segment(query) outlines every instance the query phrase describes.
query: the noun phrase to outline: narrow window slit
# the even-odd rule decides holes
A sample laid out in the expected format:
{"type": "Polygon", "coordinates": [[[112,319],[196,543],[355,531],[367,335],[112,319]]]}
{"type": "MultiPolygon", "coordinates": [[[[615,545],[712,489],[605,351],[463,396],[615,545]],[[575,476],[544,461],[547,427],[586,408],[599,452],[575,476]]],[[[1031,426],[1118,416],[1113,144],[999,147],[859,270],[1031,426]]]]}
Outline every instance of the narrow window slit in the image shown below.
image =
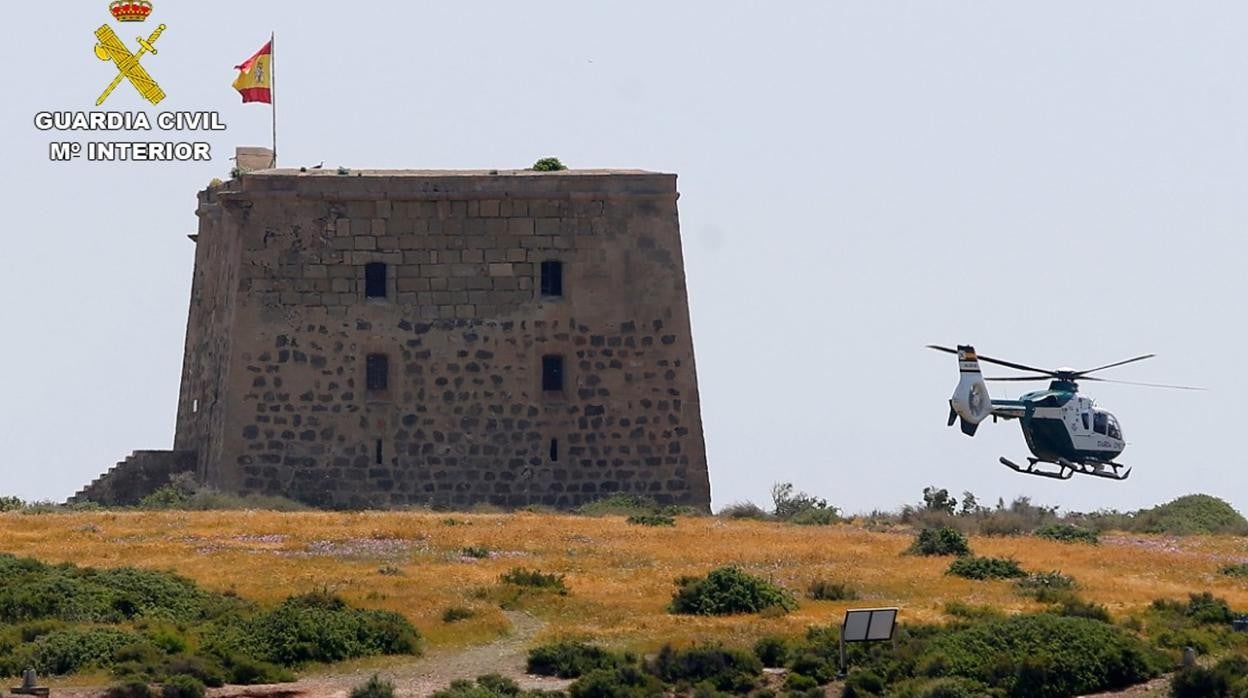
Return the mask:
{"type": "Polygon", "coordinates": [[[557,462],[559,455],[559,448],[558,439],[553,438],[550,440],[549,451],[549,457],[552,462],[557,462]]]}
{"type": "Polygon", "coordinates": [[[383,464],[383,443],[381,439],[377,439],[375,443],[375,462],[378,466],[383,464]]]}

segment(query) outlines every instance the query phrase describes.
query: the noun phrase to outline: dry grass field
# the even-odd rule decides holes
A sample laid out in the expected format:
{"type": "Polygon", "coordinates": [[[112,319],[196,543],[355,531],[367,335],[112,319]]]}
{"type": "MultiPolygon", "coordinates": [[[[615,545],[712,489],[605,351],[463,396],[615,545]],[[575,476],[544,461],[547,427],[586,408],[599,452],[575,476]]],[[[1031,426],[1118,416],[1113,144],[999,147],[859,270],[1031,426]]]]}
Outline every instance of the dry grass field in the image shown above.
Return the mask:
{"type": "MultiPolygon", "coordinates": [[[[485,643],[509,632],[508,619],[489,596],[502,572],[520,566],[565,574],[570,595],[533,594],[522,607],[546,623],[534,640],[574,637],[645,650],[665,643],[712,639],[746,643],[766,633],[800,634],[808,625],[838,623],[847,606],[899,605],[903,621],[939,621],[946,601],[960,601],[1022,611],[1034,607],[1006,582],[975,582],[944,574],[950,559],[903,556],[912,537],[909,531],[873,532],[856,525],[805,526],[703,517],[679,518],[674,529],[630,525],[621,517],[596,518],[541,514],[185,512],[92,512],[42,515],[0,514],[0,550],[46,561],[101,567],[127,566],[175,571],[214,591],[231,590],[248,599],[271,603],[294,593],[326,588],[361,606],[396,610],[412,620],[435,650],[485,643]],[[672,616],[665,611],[677,576],[698,574],[732,563],[790,588],[799,596],[814,578],[848,582],[862,594],[857,602],[803,602],[800,609],[790,614],[715,618],[672,616]],[[478,616],[452,625],[442,622],[442,612],[453,605],[477,609],[478,616]],[[478,559],[462,553],[467,546],[488,548],[490,557],[478,559]]],[[[1066,544],[1028,537],[971,538],[976,554],[1016,557],[1028,571],[1059,570],[1076,578],[1084,598],[1106,605],[1115,615],[1129,614],[1159,597],[1184,598],[1189,591],[1210,590],[1240,608],[1248,607],[1248,582],[1216,573],[1224,563],[1248,561],[1248,537],[1167,537],[1109,533],[1100,545],[1066,544]]]]}

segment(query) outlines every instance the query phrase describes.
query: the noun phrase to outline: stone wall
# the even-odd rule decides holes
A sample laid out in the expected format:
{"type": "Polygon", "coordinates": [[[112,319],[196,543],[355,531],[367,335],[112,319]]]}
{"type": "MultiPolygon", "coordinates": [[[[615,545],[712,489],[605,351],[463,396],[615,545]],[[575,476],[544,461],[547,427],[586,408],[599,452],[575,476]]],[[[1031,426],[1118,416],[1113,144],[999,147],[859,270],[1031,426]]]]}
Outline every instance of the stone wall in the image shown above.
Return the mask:
{"type": "Polygon", "coordinates": [[[135,451],[127,458],[111,468],[68,500],[68,504],[92,502],[106,506],[126,506],[138,504],[141,499],[162,486],[168,484],[173,476],[183,473],[194,472],[196,464],[196,454],[190,451],[135,451]]]}
{"type": "Polygon", "coordinates": [[[288,496],[322,506],[467,505],[484,502],[510,507],[532,504],[568,507],[615,493],[645,494],[661,502],[709,508],[709,489],[677,216],[675,176],[640,172],[486,173],[413,172],[299,173],[278,170],[252,174],[200,195],[200,232],[175,444],[198,452],[201,478],[220,489],[288,496]],[[386,390],[369,390],[364,379],[368,355],[385,355],[389,368],[386,390]],[[549,298],[541,293],[541,263],[562,262],[563,295],[549,298]],[[563,357],[564,389],[543,391],[541,367],[545,356],[563,357]],[[365,298],[365,264],[385,264],[386,297],[365,298]]]}

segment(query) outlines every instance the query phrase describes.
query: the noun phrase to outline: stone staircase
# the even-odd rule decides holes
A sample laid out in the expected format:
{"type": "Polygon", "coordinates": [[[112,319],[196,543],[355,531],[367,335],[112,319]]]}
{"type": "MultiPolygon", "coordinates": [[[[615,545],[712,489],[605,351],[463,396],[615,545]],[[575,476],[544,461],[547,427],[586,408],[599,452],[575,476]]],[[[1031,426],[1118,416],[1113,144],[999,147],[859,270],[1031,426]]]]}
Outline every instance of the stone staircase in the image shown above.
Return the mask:
{"type": "Polygon", "coordinates": [[[172,476],[185,472],[196,473],[196,452],[192,450],[143,450],[133,452],[130,456],[115,465],[67,500],[67,504],[91,502],[106,506],[124,506],[137,504],[141,499],[169,482],[172,476]]]}

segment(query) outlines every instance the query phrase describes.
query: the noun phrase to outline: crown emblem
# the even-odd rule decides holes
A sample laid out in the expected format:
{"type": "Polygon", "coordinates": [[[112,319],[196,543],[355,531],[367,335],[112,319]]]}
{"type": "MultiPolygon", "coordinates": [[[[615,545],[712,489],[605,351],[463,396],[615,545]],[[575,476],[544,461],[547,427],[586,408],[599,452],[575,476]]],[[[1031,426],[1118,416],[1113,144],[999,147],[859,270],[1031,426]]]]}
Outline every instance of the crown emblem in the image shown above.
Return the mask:
{"type": "Polygon", "coordinates": [[[145,0],[114,0],[109,6],[109,12],[120,22],[142,22],[152,13],[152,3],[145,0]]]}

